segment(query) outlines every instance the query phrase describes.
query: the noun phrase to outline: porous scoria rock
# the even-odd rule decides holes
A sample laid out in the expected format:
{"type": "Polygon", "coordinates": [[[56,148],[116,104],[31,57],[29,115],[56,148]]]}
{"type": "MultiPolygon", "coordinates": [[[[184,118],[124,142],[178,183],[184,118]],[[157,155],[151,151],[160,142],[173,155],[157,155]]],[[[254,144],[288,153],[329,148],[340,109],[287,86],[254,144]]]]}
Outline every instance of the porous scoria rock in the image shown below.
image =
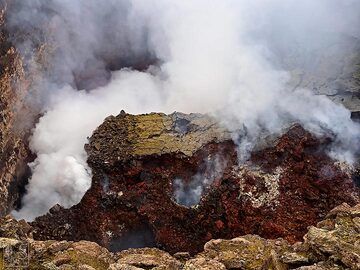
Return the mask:
{"type": "Polygon", "coordinates": [[[54,207],[47,215],[37,218],[33,223],[35,240],[53,239],[74,241],[83,239],[97,242],[113,251],[144,246],[159,247],[171,253],[186,251],[194,254],[201,251],[206,242],[214,238],[233,238],[239,235],[256,234],[266,238],[284,238],[292,243],[300,241],[310,225],[314,225],[324,217],[329,210],[343,202],[353,205],[359,202],[359,190],[355,186],[347,167],[342,167],[328,156],[326,150],[332,138],[317,138],[298,125],[291,126],[277,139],[267,143],[252,153],[248,162],[239,164],[237,148],[228,131],[208,115],[174,113],[170,115],[155,113],[140,115],[131,115],[123,112],[116,116],[110,116],[95,130],[86,147],[89,165],[92,169],[93,177],[91,187],[86,193],[80,203],[68,209],[54,207]],[[185,186],[190,185],[197,179],[207,179],[202,197],[193,204],[186,204],[178,198],[179,181],[185,186]]]}

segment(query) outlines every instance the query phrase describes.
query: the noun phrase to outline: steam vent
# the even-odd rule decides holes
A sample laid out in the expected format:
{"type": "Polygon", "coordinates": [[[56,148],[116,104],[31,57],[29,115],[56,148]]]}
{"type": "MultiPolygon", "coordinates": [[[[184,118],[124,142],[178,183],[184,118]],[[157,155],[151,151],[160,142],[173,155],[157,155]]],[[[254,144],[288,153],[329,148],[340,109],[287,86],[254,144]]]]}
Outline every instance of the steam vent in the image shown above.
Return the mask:
{"type": "Polygon", "coordinates": [[[360,0],[323,0],[212,1],[140,0],[0,0],[0,269],[63,270],[360,270],[360,0]]]}

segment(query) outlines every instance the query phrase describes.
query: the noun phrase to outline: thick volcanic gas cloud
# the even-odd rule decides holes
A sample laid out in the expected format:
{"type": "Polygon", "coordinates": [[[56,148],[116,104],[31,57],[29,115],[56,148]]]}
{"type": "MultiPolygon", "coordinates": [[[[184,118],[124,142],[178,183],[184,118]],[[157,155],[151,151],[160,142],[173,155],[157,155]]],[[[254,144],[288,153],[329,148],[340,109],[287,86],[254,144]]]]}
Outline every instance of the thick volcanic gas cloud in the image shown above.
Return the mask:
{"type": "MultiPolygon", "coordinates": [[[[55,203],[67,208],[78,203],[91,185],[92,172],[87,164],[87,154],[84,147],[92,133],[109,115],[118,115],[121,110],[134,114],[156,112],[208,113],[230,132],[237,149],[238,164],[248,162],[251,153],[266,136],[277,136],[296,122],[316,136],[330,138],[331,142],[325,150],[333,159],[353,165],[359,152],[360,126],[351,120],[348,109],[311,89],[292,84],[293,74],[288,71],[289,65],[301,63],[309,70],[320,64],[311,61],[314,47],[327,48],[335,42],[353,51],[352,40],[360,38],[359,25],[360,1],[322,0],[315,1],[261,0],[182,1],[172,0],[81,0],[69,1],[57,0],[15,1],[7,8],[11,10],[7,27],[11,40],[17,47],[27,65],[28,72],[39,74],[25,98],[28,107],[34,112],[36,124],[30,138],[30,147],[36,158],[30,165],[32,173],[19,209],[12,212],[15,217],[29,220],[46,213],[55,203]],[[300,52],[292,63],[286,61],[286,52],[300,52]],[[39,52],[42,44],[49,53],[46,58],[39,52]],[[19,38],[11,33],[20,32],[29,38],[19,38]]],[[[212,164],[202,161],[206,175],[193,174],[192,181],[184,186],[182,179],[174,177],[175,200],[186,205],[197,204],[203,191],[221,174],[222,169],[212,172],[213,168],[226,166],[222,160],[213,156],[212,164]]],[[[336,79],[338,70],[333,70],[336,79]]]]}

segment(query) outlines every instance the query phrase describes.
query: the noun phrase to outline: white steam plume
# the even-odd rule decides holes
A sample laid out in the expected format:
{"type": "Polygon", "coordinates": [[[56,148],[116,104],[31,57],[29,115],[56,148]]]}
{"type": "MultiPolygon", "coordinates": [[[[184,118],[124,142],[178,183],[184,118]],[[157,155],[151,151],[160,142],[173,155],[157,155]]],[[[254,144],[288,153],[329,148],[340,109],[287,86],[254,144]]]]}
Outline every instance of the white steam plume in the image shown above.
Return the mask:
{"type": "MultiPolygon", "coordinates": [[[[109,84],[91,91],[79,91],[69,86],[47,89],[46,93],[50,97],[43,108],[45,113],[35,128],[31,141],[31,148],[39,156],[32,165],[33,174],[23,200],[23,208],[13,212],[15,216],[30,219],[44,213],[56,202],[68,207],[78,202],[91,183],[90,173],[86,165],[86,155],[82,147],[91,133],[109,114],[118,114],[122,109],[131,113],[144,113],[154,111],[162,111],[168,113],[173,111],[213,113],[234,132],[245,125],[247,129],[247,137],[240,142],[239,148],[249,152],[261,132],[277,132],[290,123],[297,121],[316,134],[331,132],[337,137],[331,154],[340,159],[352,160],[355,145],[359,145],[360,127],[350,120],[350,113],[343,107],[333,103],[325,97],[316,96],[304,88],[293,91],[287,87],[288,74],[275,64],[277,57],[272,51],[271,42],[274,37],[268,37],[269,32],[282,35],[283,41],[291,43],[294,28],[301,40],[309,32],[334,31],[334,35],[341,33],[356,35],[358,30],[348,26],[358,20],[355,10],[360,5],[355,1],[348,1],[350,8],[341,1],[313,1],[257,0],[179,1],[175,0],[91,1],[64,1],[52,0],[49,5],[58,13],[54,30],[60,46],[59,68],[55,69],[56,78],[46,78],[51,82],[60,80],[73,85],[72,71],[92,68],[89,63],[96,62],[101,74],[108,71],[105,67],[108,59],[122,54],[131,59],[147,53],[154,54],[161,64],[142,72],[126,69],[113,72],[109,84]],[[122,14],[118,21],[112,11],[122,14]],[[277,28],[284,24],[284,32],[277,28]],[[108,16],[111,20],[105,23],[108,16]]],[[[44,10],[36,9],[45,18],[51,17],[44,10]]],[[[14,24],[22,24],[15,16],[14,24]]]]}

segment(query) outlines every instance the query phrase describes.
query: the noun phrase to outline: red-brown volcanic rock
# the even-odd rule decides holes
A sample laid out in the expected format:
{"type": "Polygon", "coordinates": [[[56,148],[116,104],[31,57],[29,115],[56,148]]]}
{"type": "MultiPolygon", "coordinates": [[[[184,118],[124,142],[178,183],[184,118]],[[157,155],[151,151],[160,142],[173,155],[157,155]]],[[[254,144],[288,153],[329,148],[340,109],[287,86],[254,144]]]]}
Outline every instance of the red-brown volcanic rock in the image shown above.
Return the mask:
{"type": "Polygon", "coordinates": [[[252,153],[250,160],[247,164],[239,165],[236,148],[227,131],[217,125],[214,120],[206,116],[192,114],[188,115],[176,113],[171,115],[155,114],[134,116],[122,113],[116,117],[108,117],[102,125],[95,131],[86,148],[89,155],[88,162],[94,172],[92,185],[79,204],[67,209],[56,206],[46,215],[38,218],[31,224],[35,228],[34,239],[92,240],[113,250],[131,247],[156,245],[170,252],[187,251],[194,253],[202,250],[204,243],[213,238],[231,238],[246,234],[257,234],[266,238],[282,237],[292,242],[302,239],[309,225],[315,225],[331,209],[345,201],[352,205],[359,201],[359,190],[355,187],[350,175],[347,171],[341,169],[324,151],[330,141],[317,139],[298,125],[292,127],[276,141],[266,148],[252,153]],[[175,179],[181,179],[186,183],[193,181],[196,175],[206,176],[212,184],[203,195],[199,204],[189,207],[177,204],[174,196],[175,179]]]}

